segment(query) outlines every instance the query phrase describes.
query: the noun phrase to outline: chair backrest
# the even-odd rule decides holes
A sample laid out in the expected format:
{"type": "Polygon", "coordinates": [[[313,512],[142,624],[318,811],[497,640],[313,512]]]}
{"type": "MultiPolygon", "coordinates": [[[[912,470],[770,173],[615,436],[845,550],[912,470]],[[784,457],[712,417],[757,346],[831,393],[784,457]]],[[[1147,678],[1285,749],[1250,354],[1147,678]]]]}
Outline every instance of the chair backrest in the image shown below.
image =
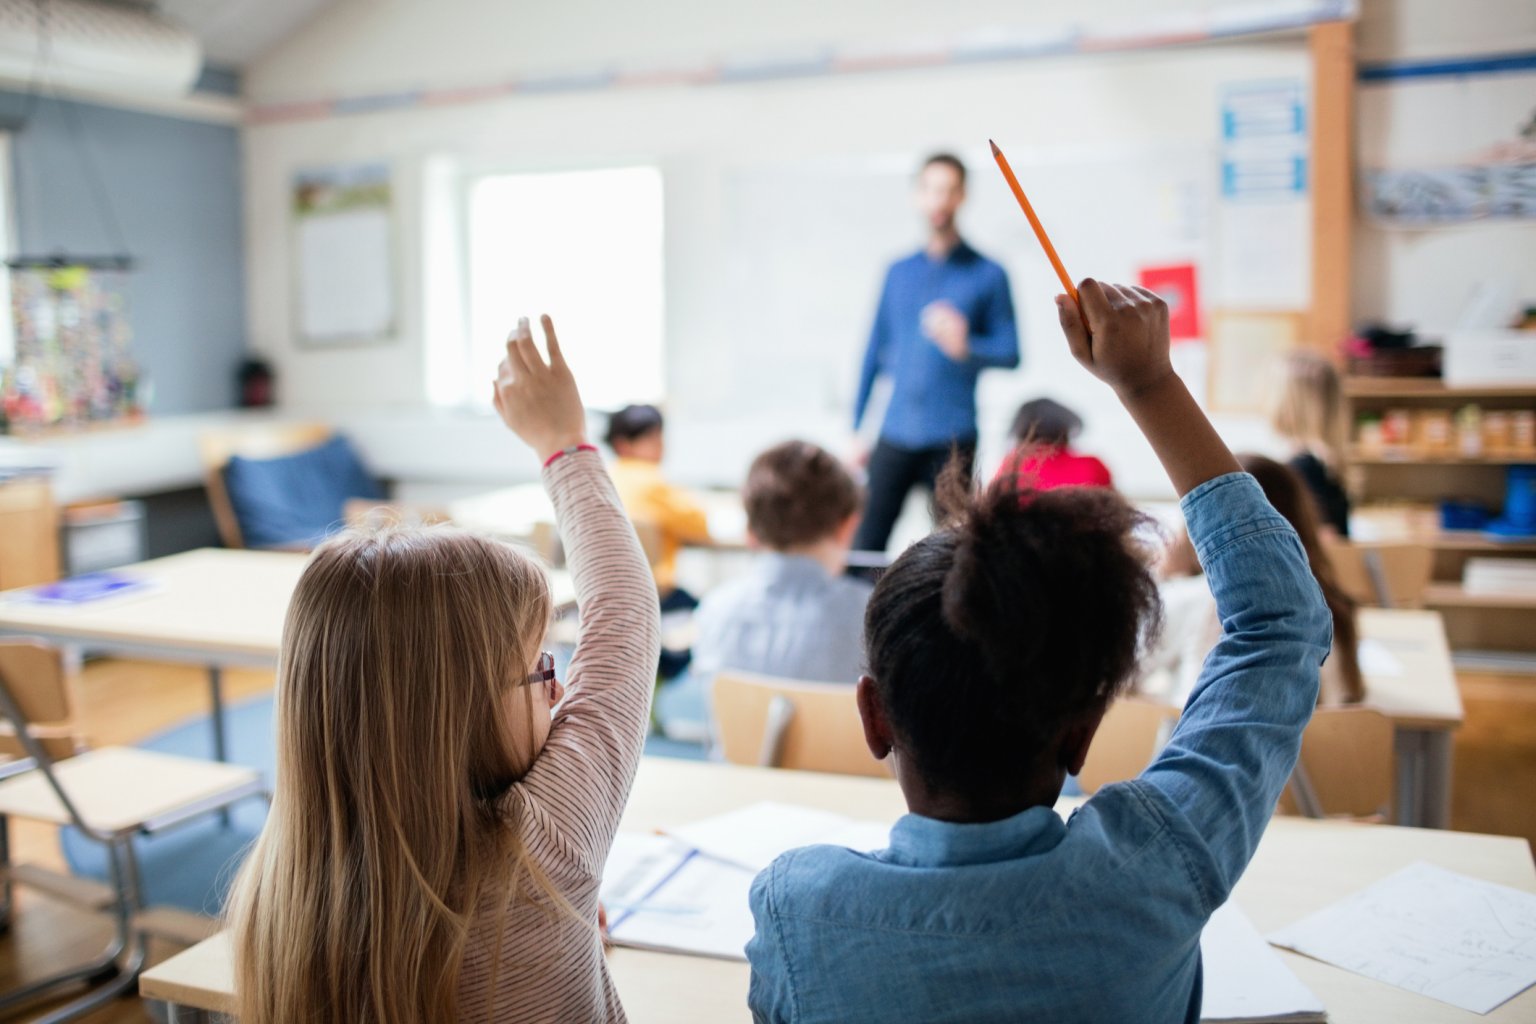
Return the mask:
{"type": "Polygon", "coordinates": [[[1282,812],[1318,817],[1345,817],[1390,820],[1395,768],[1395,731],[1392,721],[1378,710],[1362,707],[1318,707],[1304,733],[1298,768],[1280,804],[1282,812]]]}
{"type": "Polygon", "coordinates": [[[724,759],[732,763],[889,778],[888,763],[876,760],[867,748],[852,685],[794,681],[727,671],[717,676],[712,685],[712,712],[714,731],[724,759]]]}
{"type": "Polygon", "coordinates": [[[1434,552],[1426,545],[1406,543],[1378,544],[1356,544],[1336,538],[1327,538],[1323,543],[1340,584],[1347,593],[1363,605],[1392,608],[1419,608],[1433,570],[1434,552]]]}
{"type": "Polygon", "coordinates": [[[1107,784],[1136,778],[1165,744],[1180,714],[1179,708],[1168,704],[1128,695],[1113,702],[1101,722],[1078,780],[1085,793],[1092,793],[1107,784]]]}
{"type": "Polygon", "coordinates": [[[20,724],[0,713],[0,758],[22,759],[28,756],[18,736],[18,728],[24,728],[41,743],[48,756],[59,759],[72,756],[84,747],[76,728],[71,689],[63,655],[56,649],[25,639],[0,639],[0,682],[9,692],[23,719],[20,724]]]}
{"type": "Polygon", "coordinates": [[[258,422],[202,433],[198,443],[210,505],[223,543],[230,548],[244,548],[239,522],[224,481],[224,471],[233,456],[256,459],[271,459],[316,447],[330,438],[334,432],[329,425],[318,423],[296,423],[258,422]]]}

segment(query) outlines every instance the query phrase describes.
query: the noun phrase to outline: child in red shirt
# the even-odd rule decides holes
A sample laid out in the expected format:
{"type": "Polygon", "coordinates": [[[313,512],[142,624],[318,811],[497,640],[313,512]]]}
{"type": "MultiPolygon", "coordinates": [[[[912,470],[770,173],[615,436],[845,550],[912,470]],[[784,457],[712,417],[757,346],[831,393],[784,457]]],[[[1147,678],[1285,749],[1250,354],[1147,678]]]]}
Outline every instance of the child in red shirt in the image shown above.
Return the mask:
{"type": "Polygon", "coordinates": [[[1022,404],[1016,416],[1010,432],[1016,446],[999,467],[997,479],[1015,475],[1021,489],[1047,490],[1070,486],[1113,487],[1112,477],[1104,463],[1094,456],[1077,454],[1070,449],[1070,442],[1084,426],[1079,416],[1069,408],[1049,398],[1039,398],[1022,404]]]}

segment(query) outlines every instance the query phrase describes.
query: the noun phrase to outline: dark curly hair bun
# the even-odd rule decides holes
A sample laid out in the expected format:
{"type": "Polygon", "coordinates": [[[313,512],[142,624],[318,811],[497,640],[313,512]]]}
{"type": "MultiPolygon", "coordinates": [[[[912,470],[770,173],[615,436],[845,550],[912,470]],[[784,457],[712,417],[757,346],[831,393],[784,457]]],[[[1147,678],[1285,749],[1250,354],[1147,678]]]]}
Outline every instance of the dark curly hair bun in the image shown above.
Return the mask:
{"type": "Polygon", "coordinates": [[[865,626],[868,664],[905,755],[914,760],[930,785],[961,790],[991,789],[1032,770],[1066,725],[1106,707],[1131,679],[1140,653],[1159,628],[1161,604],[1144,542],[1155,526],[1117,494],[1105,488],[1064,488],[1041,492],[1022,490],[1010,475],[977,494],[967,489],[960,466],[953,462],[940,481],[939,498],[947,520],[942,528],[904,553],[882,577],[868,604],[865,626]]]}

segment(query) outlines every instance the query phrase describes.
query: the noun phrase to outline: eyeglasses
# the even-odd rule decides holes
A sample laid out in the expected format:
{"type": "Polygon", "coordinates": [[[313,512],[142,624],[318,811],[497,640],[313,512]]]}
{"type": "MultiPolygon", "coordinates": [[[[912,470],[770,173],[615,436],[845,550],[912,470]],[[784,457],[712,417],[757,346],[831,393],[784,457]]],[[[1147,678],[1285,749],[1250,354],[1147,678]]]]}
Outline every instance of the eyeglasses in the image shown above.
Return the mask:
{"type": "Polygon", "coordinates": [[[526,684],[531,685],[542,683],[548,684],[556,679],[555,666],[555,660],[553,654],[547,651],[542,651],[539,657],[537,670],[526,677],[526,684]]]}

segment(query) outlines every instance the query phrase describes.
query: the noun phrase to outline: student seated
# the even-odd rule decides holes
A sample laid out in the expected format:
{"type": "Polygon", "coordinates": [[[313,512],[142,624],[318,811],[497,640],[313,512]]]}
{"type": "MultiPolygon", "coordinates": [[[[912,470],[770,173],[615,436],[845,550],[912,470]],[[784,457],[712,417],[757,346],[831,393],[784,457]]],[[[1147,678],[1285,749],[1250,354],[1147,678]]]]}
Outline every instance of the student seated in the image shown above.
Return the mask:
{"type": "MultiPolygon", "coordinates": [[[[1333,653],[1321,670],[1319,703],[1323,705],[1359,704],[1365,697],[1365,684],[1358,657],[1357,602],[1343,590],[1323,543],[1315,505],[1305,483],[1292,469],[1264,456],[1248,453],[1237,455],[1240,466],[1256,479],[1270,504],[1293,526],[1306,554],[1310,568],[1329,607],[1333,623],[1333,653]]],[[[1142,693],[1182,706],[1198,680],[1203,661],[1222,635],[1216,604],[1191,551],[1192,575],[1173,575],[1159,584],[1164,606],[1164,630],[1140,664],[1143,676],[1137,687],[1142,693]]],[[[1174,549],[1189,550],[1188,535],[1177,538],[1174,549]]]]}
{"type": "Polygon", "coordinates": [[[1272,426],[1291,446],[1290,466],[1305,482],[1316,505],[1320,523],[1340,537],[1348,538],[1350,502],[1342,482],[1347,427],[1340,380],[1336,369],[1325,357],[1312,352],[1298,351],[1290,354],[1285,363],[1283,383],[1272,417],[1272,426]]]}
{"type": "Polygon", "coordinates": [[[1069,408],[1049,398],[1039,398],[1024,403],[1018,410],[1010,431],[1013,449],[999,468],[995,478],[1015,477],[1018,488],[1041,491],[1068,486],[1113,487],[1111,474],[1103,462],[1096,457],[1072,451],[1070,445],[1083,428],[1081,418],[1069,408]]]}
{"type": "Polygon", "coordinates": [[[655,530],[659,550],[653,553],[652,567],[663,611],[687,611],[697,606],[697,599],[676,585],[676,558],[683,544],[709,544],[710,535],[705,511],[685,491],[666,482],[660,468],[664,453],[664,421],[660,410],[651,405],[629,405],[611,415],[605,440],[617,458],[611,468],[614,484],[629,515],[636,524],[655,530]]]}
{"type": "Polygon", "coordinates": [[[1085,280],[1079,289],[1088,329],[1070,299],[1057,298],[1060,319],[1075,358],[1114,390],[1152,444],[1178,492],[1226,628],[1167,747],[1138,779],[1104,787],[1065,823],[1052,810],[1067,776],[1080,770],[1102,715],[1133,675],[1139,644],[1158,620],[1157,590],[1135,536],[1146,521],[1112,491],[1095,487],[1021,493],[1005,479],[975,498],[948,488],[954,518],[903,554],[876,585],[865,619],[869,670],[856,689],[865,735],[874,755],[890,758],[911,812],[893,826],[889,849],[871,854],[823,845],[786,853],[755,879],[750,895],[757,931],[746,950],[753,970],[748,1000],[757,1021],[833,1022],[1198,1021],[1201,1005],[1199,934],[1249,862],[1294,766],[1329,645],[1330,619],[1295,533],[1238,465],[1169,364],[1167,306],[1147,290],[1085,280]]]}
{"type": "Polygon", "coordinates": [[[301,1021],[621,1021],[624,1015],[606,967],[599,931],[598,882],[641,754],[659,645],[659,619],[649,567],[595,449],[584,443],[584,412],[547,316],[548,363],[538,354],[525,319],[518,324],[496,386],[495,406],[505,423],[544,460],[543,479],[553,502],[582,609],[581,632],[564,686],[541,647],[552,612],[544,571],[514,548],[442,526],[347,532],[320,545],[301,574],[286,617],[276,690],[277,770],[271,816],[233,886],[228,915],[233,941],[236,1019],[246,1024],[301,1021]]]}
{"type": "Polygon", "coordinates": [[[760,549],[749,574],[727,582],[705,596],[696,612],[693,672],[707,678],[726,668],[798,680],[854,683],[863,669],[862,622],[871,584],[843,575],[862,500],[857,484],[834,456],[812,444],[791,440],[759,454],[749,469],[742,495],[752,544],[760,549]]]}

